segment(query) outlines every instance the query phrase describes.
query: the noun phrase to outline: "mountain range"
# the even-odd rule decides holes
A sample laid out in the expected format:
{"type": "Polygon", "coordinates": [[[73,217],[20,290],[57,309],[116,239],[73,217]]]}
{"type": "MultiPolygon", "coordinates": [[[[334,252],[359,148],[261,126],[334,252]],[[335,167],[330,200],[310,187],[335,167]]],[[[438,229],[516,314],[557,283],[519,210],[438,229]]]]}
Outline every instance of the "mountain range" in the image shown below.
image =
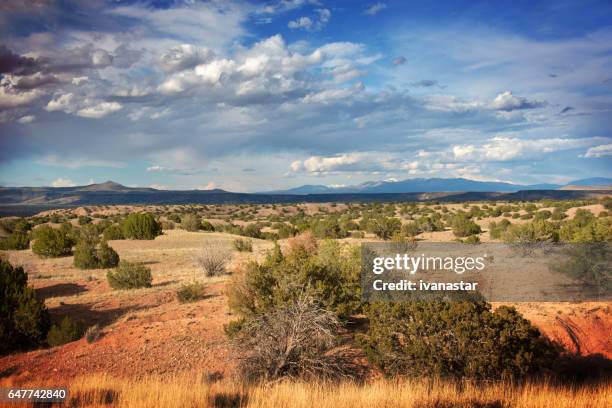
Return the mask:
{"type": "Polygon", "coordinates": [[[332,194],[355,193],[363,194],[384,193],[446,192],[512,192],[528,190],[580,189],[580,187],[608,189],[612,187],[612,179],[608,178],[597,177],[572,181],[564,185],[554,184],[541,184],[525,185],[513,184],[505,182],[479,181],[462,178],[417,178],[398,181],[383,181],[367,182],[357,185],[341,187],[333,187],[322,185],[305,185],[285,190],[266,191],[259,194],[296,194],[300,195],[311,194],[332,194]]]}
{"type": "Polygon", "coordinates": [[[0,187],[0,216],[18,215],[23,216],[35,214],[46,209],[92,205],[134,205],[197,204],[234,204],[354,202],[427,201],[455,202],[497,200],[584,199],[609,195],[612,191],[612,179],[600,178],[577,180],[565,185],[542,184],[525,186],[507,183],[478,181],[459,178],[453,179],[412,179],[401,181],[388,181],[364,183],[357,186],[336,188],[321,186],[304,186],[289,190],[261,193],[238,193],[225,191],[220,189],[208,190],[163,190],[141,187],[129,187],[110,181],[104,183],[70,187],[0,187]]]}

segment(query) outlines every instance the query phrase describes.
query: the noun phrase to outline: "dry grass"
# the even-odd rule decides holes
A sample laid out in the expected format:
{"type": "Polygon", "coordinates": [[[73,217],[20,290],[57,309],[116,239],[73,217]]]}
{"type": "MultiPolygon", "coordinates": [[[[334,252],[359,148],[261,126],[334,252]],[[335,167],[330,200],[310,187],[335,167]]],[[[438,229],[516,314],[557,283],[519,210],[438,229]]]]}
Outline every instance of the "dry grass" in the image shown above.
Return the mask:
{"type": "Polygon", "coordinates": [[[339,384],[321,383],[282,382],[273,384],[249,387],[230,381],[209,382],[204,375],[196,376],[182,376],[167,379],[149,377],[138,380],[123,380],[108,376],[95,376],[79,378],[69,385],[69,407],[98,407],[107,406],[139,408],[156,406],[165,407],[310,407],[314,406],[323,408],[394,407],[444,408],[449,407],[527,407],[531,408],[598,407],[608,406],[612,398],[612,384],[577,387],[554,386],[550,384],[513,385],[508,383],[494,383],[482,385],[422,380],[378,380],[364,384],[348,382],[339,384]]]}

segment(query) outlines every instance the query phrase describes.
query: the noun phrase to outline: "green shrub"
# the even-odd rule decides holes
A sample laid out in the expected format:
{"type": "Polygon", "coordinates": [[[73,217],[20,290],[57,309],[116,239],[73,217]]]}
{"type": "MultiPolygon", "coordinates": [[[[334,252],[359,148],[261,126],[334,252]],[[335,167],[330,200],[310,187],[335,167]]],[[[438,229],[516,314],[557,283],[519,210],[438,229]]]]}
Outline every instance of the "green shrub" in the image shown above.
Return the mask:
{"type": "Polygon", "coordinates": [[[31,224],[26,219],[22,218],[12,219],[14,218],[7,218],[3,219],[0,219],[0,224],[6,231],[11,233],[16,232],[22,232],[26,233],[31,230],[31,224]]]}
{"type": "Polygon", "coordinates": [[[559,232],[559,237],[561,241],[578,243],[595,242],[608,242],[612,241],[612,218],[608,217],[597,218],[591,212],[583,209],[578,209],[573,219],[563,222],[560,227],[559,232]]]}
{"type": "Polygon", "coordinates": [[[106,242],[102,242],[97,250],[98,268],[109,268],[116,267],[119,263],[120,259],[119,256],[115,250],[109,246],[106,242]]]}
{"type": "Polygon", "coordinates": [[[84,325],[82,321],[76,321],[66,315],[59,325],[53,325],[49,331],[47,338],[47,342],[49,346],[54,347],[78,340],[83,337],[84,331],[84,325]]]}
{"type": "Polygon", "coordinates": [[[324,241],[316,248],[312,249],[313,242],[299,242],[289,246],[284,255],[278,246],[268,254],[263,263],[252,262],[248,264],[243,272],[232,275],[233,282],[228,289],[229,307],[243,318],[248,319],[277,307],[297,298],[303,291],[308,290],[322,306],[345,318],[358,310],[361,306],[359,285],[361,261],[361,255],[358,247],[343,248],[337,241],[324,241]]]}
{"type": "Polygon", "coordinates": [[[98,231],[94,226],[86,226],[81,229],[79,241],[76,246],[74,252],[74,266],[81,269],[111,268],[117,266],[119,262],[119,255],[105,242],[100,243],[98,231]]]}
{"type": "Polygon", "coordinates": [[[478,235],[471,235],[469,236],[463,240],[464,243],[471,244],[476,244],[480,243],[480,239],[478,235]]]}
{"type": "Polygon", "coordinates": [[[553,220],[562,220],[566,218],[567,218],[567,216],[562,208],[556,207],[553,211],[551,218],[553,220]]]}
{"type": "Polygon", "coordinates": [[[424,302],[379,302],[371,304],[367,313],[370,322],[367,334],[361,337],[360,342],[370,361],[376,365],[388,376],[401,376],[428,375],[444,377],[486,379],[500,379],[521,378],[550,366],[559,353],[559,349],[541,335],[537,328],[524,318],[513,308],[503,306],[492,312],[489,304],[482,302],[468,302],[428,301],[424,302]]]}
{"type": "Polygon", "coordinates": [[[505,233],[502,234],[503,241],[508,243],[523,244],[527,244],[537,242],[557,242],[559,235],[554,225],[546,221],[539,220],[523,224],[513,224],[509,226],[505,233]]]}
{"type": "Polygon", "coordinates": [[[285,223],[278,223],[276,226],[278,233],[279,238],[282,239],[288,238],[294,236],[297,232],[297,230],[290,225],[289,225],[285,223]]]}
{"type": "Polygon", "coordinates": [[[96,341],[101,337],[102,333],[100,326],[97,324],[94,325],[89,327],[85,332],[85,337],[87,342],[91,344],[92,343],[96,341]]]}
{"type": "Polygon", "coordinates": [[[201,223],[201,229],[208,232],[212,232],[215,231],[215,227],[208,221],[204,220],[201,223]]]}
{"type": "Polygon", "coordinates": [[[504,218],[498,223],[497,223],[493,221],[489,224],[489,235],[491,239],[499,239],[508,228],[511,223],[510,221],[504,218]]]}
{"type": "Polygon", "coordinates": [[[544,220],[548,219],[552,217],[552,215],[551,211],[546,210],[542,210],[535,213],[535,217],[533,217],[537,220],[544,220]]]}
{"type": "Polygon", "coordinates": [[[456,237],[466,237],[471,235],[480,234],[481,230],[480,226],[472,221],[467,215],[459,214],[451,220],[451,226],[453,233],[456,237]]]}
{"type": "Polygon", "coordinates": [[[29,248],[30,240],[28,234],[25,232],[17,231],[13,231],[8,238],[0,240],[0,250],[24,250],[29,248]]]}
{"type": "Polygon", "coordinates": [[[312,233],[313,233],[315,237],[323,239],[327,238],[331,238],[335,239],[347,237],[348,231],[343,230],[339,222],[339,217],[336,215],[330,215],[323,218],[313,220],[311,224],[312,233]]]}
{"type": "Polygon", "coordinates": [[[592,244],[586,245],[571,245],[563,248],[564,260],[557,261],[550,265],[552,270],[566,275],[581,282],[586,286],[596,290],[598,295],[602,295],[604,298],[612,292],[612,272],[610,269],[610,259],[612,259],[612,250],[609,244],[605,243],[592,244]]]}
{"type": "Polygon", "coordinates": [[[47,225],[42,225],[35,229],[33,233],[34,241],[32,245],[32,251],[41,257],[56,257],[67,256],[71,254],[74,242],[73,238],[68,235],[68,229],[66,228],[55,229],[47,225]]]}
{"type": "Polygon", "coordinates": [[[196,281],[190,283],[182,285],[177,292],[177,296],[178,300],[182,303],[189,302],[194,302],[206,298],[206,288],[207,290],[206,284],[196,281]]]}
{"type": "Polygon", "coordinates": [[[382,239],[387,240],[391,239],[394,233],[398,232],[402,226],[401,222],[398,218],[392,217],[388,217],[380,216],[373,219],[371,225],[371,229],[378,237],[382,239]]]}
{"type": "Polygon", "coordinates": [[[48,312],[43,302],[37,298],[35,291],[27,286],[28,277],[22,267],[13,267],[7,260],[0,260],[0,356],[16,351],[23,351],[39,345],[45,340],[50,324],[48,312]]]}
{"type": "Polygon", "coordinates": [[[78,219],[78,223],[79,225],[83,225],[90,224],[92,220],[91,217],[87,216],[79,216],[78,219]]]}
{"type": "Polygon", "coordinates": [[[125,237],[129,239],[147,240],[151,240],[162,233],[161,225],[150,213],[134,213],[129,215],[121,224],[121,228],[125,237]]]}
{"type": "Polygon", "coordinates": [[[116,225],[110,225],[104,230],[103,234],[103,238],[105,241],[114,240],[120,240],[125,239],[123,232],[120,226],[116,225]]]}
{"type": "Polygon", "coordinates": [[[401,226],[401,233],[405,236],[412,237],[417,236],[420,232],[420,230],[417,223],[415,222],[410,222],[401,226]]]}
{"type": "Polygon", "coordinates": [[[151,287],[152,281],[152,277],[150,269],[141,263],[135,263],[124,261],[120,261],[116,269],[108,272],[107,275],[107,279],[110,286],[114,289],[130,289],[146,287],[151,287]]]}
{"type": "Polygon", "coordinates": [[[244,230],[243,234],[248,237],[259,239],[262,239],[263,237],[262,233],[261,228],[258,224],[248,224],[244,229],[244,230]]]}
{"type": "Polygon", "coordinates": [[[168,217],[166,218],[174,223],[179,224],[181,223],[181,219],[180,215],[176,213],[172,213],[167,216],[168,217]]]}
{"type": "Polygon", "coordinates": [[[95,245],[82,239],[76,246],[74,252],[74,257],[73,262],[75,267],[82,269],[94,269],[98,267],[98,260],[96,254],[96,249],[95,245]]]}
{"type": "Polygon", "coordinates": [[[240,238],[233,241],[233,245],[236,250],[240,252],[252,252],[253,250],[252,240],[248,239],[242,239],[240,238]]]}
{"type": "Polygon", "coordinates": [[[194,214],[185,214],[182,219],[181,222],[181,226],[183,230],[194,232],[199,230],[201,226],[201,222],[200,217],[194,214]]]}

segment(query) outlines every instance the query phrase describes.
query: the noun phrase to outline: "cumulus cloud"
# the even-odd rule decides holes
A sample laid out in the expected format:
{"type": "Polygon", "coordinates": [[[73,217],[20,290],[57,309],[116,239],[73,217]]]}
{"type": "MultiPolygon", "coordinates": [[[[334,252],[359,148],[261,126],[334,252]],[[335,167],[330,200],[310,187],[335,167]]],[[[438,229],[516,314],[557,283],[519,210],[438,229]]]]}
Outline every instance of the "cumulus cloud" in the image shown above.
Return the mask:
{"type": "Polygon", "coordinates": [[[591,158],[600,158],[605,157],[612,156],[612,144],[607,144],[605,145],[601,145],[589,148],[586,153],[582,156],[580,157],[591,158]]]}
{"type": "Polygon", "coordinates": [[[72,187],[76,185],[73,181],[67,178],[56,178],[51,184],[52,187],[72,187]]]}
{"type": "Polygon", "coordinates": [[[214,52],[208,48],[198,47],[192,44],[181,44],[168,50],[161,55],[160,62],[161,68],[168,72],[174,72],[181,71],[192,68],[209,61],[214,57],[214,52]]]}
{"type": "Polygon", "coordinates": [[[70,93],[65,93],[67,94],[62,94],[53,99],[48,102],[45,108],[48,112],[59,111],[63,111],[67,113],[71,113],[75,111],[75,107],[73,103],[74,99],[74,94],[70,93]]]}
{"type": "MultiPolygon", "coordinates": [[[[94,15],[88,10],[95,32],[75,26],[60,26],[52,31],[21,35],[16,28],[12,50],[1,48],[0,123],[17,137],[0,139],[0,163],[52,154],[102,162],[110,157],[119,161],[138,160],[142,174],[153,163],[194,186],[202,184],[202,176],[189,178],[204,162],[223,169],[217,182],[229,187],[228,178],[235,177],[248,185],[274,179],[279,169],[291,165],[295,178],[347,172],[343,176],[380,172],[389,177],[451,173],[477,175],[479,169],[497,169],[512,161],[535,157],[549,159],[558,151],[576,149],[591,157],[606,154],[595,149],[610,142],[592,141],[576,147],[549,147],[546,143],[525,145],[524,141],[550,139],[550,135],[560,135],[558,139],[576,139],[609,132],[608,101],[588,85],[605,86],[612,34],[605,30],[565,39],[539,40],[476,28],[414,27],[402,37],[401,30],[389,30],[389,47],[395,54],[382,55],[378,43],[363,35],[363,43],[336,41],[335,30],[313,42],[306,33],[293,32],[289,43],[281,35],[259,38],[249,22],[264,15],[283,27],[290,20],[276,14],[295,9],[290,19],[303,16],[311,20],[310,30],[335,21],[321,1],[275,1],[266,7],[238,1],[180,2],[161,8],[119,4],[94,15]],[[391,69],[406,62],[404,56],[420,55],[418,62],[405,69],[391,69]],[[37,126],[14,126],[28,116],[36,116],[37,126]],[[564,78],[561,82],[547,78],[552,66],[564,78]],[[558,115],[564,106],[572,106],[579,113],[558,115]],[[438,77],[450,86],[442,88],[433,79],[438,77]],[[78,116],[49,115],[44,110],[78,116]],[[257,167],[256,175],[240,170],[257,167]],[[350,163],[357,154],[362,163],[350,163]],[[512,141],[492,140],[497,135],[512,141]],[[85,133],[89,143],[81,143],[85,133]],[[85,121],[77,116],[96,119],[85,121]]],[[[542,166],[534,162],[520,174],[542,166]]]]}
{"type": "Polygon", "coordinates": [[[288,27],[294,29],[304,28],[305,29],[311,29],[313,26],[313,21],[308,17],[304,16],[294,20],[293,20],[288,23],[288,27]]]}
{"type": "Polygon", "coordinates": [[[520,159],[525,159],[548,153],[577,148],[590,145],[602,139],[600,138],[584,138],[580,139],[560,138],[555,138],[524,140],[523,139],[507,137],[495,137],[480,145],[455,145],[451,147],[454,160],[462,161],[506,161],[520,159]]]}
{"type": "Polygon", "coordinates": [[[332,14],[330,10],[325,8],[321,8],[316,10],[316,17],[311,18],[307,16],[303,16],[296,19],[288,22],[288,27],[292,29],[319,30],[320,30],[330,21],[332,14]]]}
{"type": "MultiPolygon", "coordinates": [[[[508,90],[497,95],[493,100],[487,101],[479,100],[475,99],[471,100],[467,100],[451,95],[431,95],[424,98],[424,104],[428,109],[440,111],[453,112],[464,112],[476,110],[485,110],[498,111],[504,118],[503,114],[524,110],[539,108],[547,105],[546,101],[530,100],[524,97],[515,96],[508,90]]],[[[411,83],[412,86],[419,87],[431,87],[437,85],[437,81],[431,80],[423,80],[411,83]]]]}
{"type": "Polygon", "coordinates": [[[77,115],[82,117],[89,118],[99,119],[109,114],[117,111],[122,109],[122,105],[117,102],[101,102],[101,103],[81,109],[77,111],[77,115]]]}
{"type": "Polygon", "coordinates": [[[341,172],[361,172],[372,173],[383,172],[393,170],[409,170],[418,168],[418,162],[414,161],[409,161],[399,155],[386,152],[350,152],[332,156],[311,156],[302,161],[299,160],[291,162],[290,167],[291,172],[302,172],[318,174],[341,172]]]}
{"type": "Polygon", "coordinates": [[[381,11],[387,8],[387,4],[380,2],[378,2],[371,5],[365,9],[364,14],[368,15],[373,16],[377,14],[381,11]]]}
{"type": "Polygon", "coordinates": [[[0,80],[0,110],[5,109],[10,109],[23,106],[27,106],[44,95],[42,92],[36,89],[32,90],[22,91],[15,88],[10,77],[5,77],[0,80]]]}
{"type": "Polygon", "coordinates": [[[505,91],[505,92],[498,94],[495,98],[490,104],[490,107],[493,109],[503,111],[509,111],[527,109],[531,109],[541,107],[545,105],[544,101],[529,100],[526,98],[513,95],[511,91],[505,91]]]}
{"type": "Polygon", "coordinates": [[[21,124],[28,124],[34,122],[36,118],[32,115],[27,115],[18,119],[17,122],[21,124]]]}

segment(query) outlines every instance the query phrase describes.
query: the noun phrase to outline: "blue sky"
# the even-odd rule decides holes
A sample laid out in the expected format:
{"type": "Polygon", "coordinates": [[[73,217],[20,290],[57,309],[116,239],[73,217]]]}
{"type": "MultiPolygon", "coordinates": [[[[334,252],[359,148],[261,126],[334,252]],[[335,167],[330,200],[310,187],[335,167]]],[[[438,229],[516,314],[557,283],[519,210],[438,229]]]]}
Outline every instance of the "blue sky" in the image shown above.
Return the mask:
{"type": "Polygon", "coordinates": [[[612,175],[612,5],[609,1],[479,2],[342,1],[296,0],[261,2],[235,1],[8,1],[0,3],[0,184],[5,186],[80,185],[111,179],[126,185],[176,189],[221,188],[232,191],[262,191],[306,184],[349,185],[366,181],[423,177],[459,177],[520,183],[565,182],[580,178],[612,175]]]}

